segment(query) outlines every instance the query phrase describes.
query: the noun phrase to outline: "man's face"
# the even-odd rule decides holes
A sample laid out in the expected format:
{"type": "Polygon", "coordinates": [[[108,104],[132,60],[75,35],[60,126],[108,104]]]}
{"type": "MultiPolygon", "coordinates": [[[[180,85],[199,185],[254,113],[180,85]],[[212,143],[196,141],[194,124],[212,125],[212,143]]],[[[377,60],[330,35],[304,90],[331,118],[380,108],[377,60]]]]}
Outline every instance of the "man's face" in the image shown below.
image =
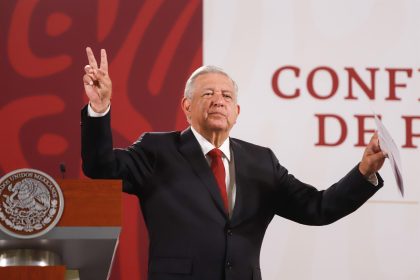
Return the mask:
{"type": "Polygon", "coordinates": [[[237,98],[234,92],[234,86],[231,80],[225,75],[218,73],[207,73],[198,76],[194,82],[192,99],[184,98],[183,103],[183,109],[191,125],[198,131],[202,133],[224,132],[228,133],[236,122],[236,120],[240,110],[239,105],[237,105],[237,98]]]}

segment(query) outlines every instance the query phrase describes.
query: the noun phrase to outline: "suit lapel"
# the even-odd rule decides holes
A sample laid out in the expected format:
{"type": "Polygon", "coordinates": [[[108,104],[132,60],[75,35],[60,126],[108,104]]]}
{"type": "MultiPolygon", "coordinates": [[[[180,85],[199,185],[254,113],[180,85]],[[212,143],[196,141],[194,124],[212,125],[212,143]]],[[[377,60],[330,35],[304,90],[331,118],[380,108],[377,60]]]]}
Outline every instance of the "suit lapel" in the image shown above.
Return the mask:
{"type": "Polygon", "coordinates": [[[217,183],[211,170],[205,158],[198,142],[197,141],[190,128],[188,128],[181,133],[181,141],[179,150],[181,154],[185,157],[190,164],[195,173],[200,179],[210,194],[217,207],[223,215],[227,218],[227,214],[225,213],[223,204],[221,196],[218,188],[217,183]]]}
{"type": "Polygon", "coordinates": [[[240,223],[246,215],[246,206],[246,200],[249,195],[253,195],[250,193],[250,188],[247,188],[246,183],[247,174],[246,173],[246,160],[244,157],[245,153],[241,145],[230,137],[230,141],[234,159],[235,169],[236,193],[235,203],[232,215],[231,221],[231,225],[234,226],[240,223]]]}

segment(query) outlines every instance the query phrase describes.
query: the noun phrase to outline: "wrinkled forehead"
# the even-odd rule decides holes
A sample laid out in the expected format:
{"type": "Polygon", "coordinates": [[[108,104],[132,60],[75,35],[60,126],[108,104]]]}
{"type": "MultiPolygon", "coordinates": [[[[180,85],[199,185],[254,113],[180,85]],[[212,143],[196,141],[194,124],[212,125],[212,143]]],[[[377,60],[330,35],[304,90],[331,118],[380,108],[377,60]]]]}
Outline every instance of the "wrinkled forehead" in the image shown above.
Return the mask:
{"type": "Polygon", "coordinates": [[[235,84],[232,79],[228,76],[222,73],[204,73],[197,76],[194,81],[193,86],[193,92],[207,90],[224,91],[228,91],[236,95],[236,91],[235,84]]]}
{"type": "Polygon", "coordinates": [[[232,81],[228,76],[221,73],[203,73],[198,76],[195,80],[195,84],[198,88],[198,86],[203,86],[208,87],[206,86],[218,87],[222,87],[229,88],[233,89],[234,86],[232,81]]]}

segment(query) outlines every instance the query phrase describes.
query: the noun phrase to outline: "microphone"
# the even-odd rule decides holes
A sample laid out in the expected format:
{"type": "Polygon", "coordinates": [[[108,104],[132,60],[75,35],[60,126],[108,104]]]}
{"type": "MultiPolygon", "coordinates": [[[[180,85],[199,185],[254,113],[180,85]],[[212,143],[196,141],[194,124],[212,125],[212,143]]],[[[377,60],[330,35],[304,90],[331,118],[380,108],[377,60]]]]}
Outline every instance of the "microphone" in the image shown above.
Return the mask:
{"type": "Polygon", "coordinates": [[[66,170],[66,166],[64,162],[60,163],[59,167],[62,177],[63,180],[65,177],[66,170]]]}

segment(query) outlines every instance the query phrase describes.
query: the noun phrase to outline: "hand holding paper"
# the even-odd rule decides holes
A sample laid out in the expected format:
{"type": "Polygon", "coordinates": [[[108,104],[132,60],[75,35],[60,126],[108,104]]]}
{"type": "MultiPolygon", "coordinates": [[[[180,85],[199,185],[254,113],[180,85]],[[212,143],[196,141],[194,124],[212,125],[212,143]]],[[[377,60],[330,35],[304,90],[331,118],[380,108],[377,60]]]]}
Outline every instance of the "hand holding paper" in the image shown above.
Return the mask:
{"type": "Polygon", "coordinates": [[[359,169],[362,174],[366,177],[370,177],[371,175],[376,173],[382,166],[384,162],[386,155],[381,149],[379,143],[378,139],[378,135],[376,132],[372,137],[369,143],[364,152],[362,160],[359,165],[359,169]]]}

